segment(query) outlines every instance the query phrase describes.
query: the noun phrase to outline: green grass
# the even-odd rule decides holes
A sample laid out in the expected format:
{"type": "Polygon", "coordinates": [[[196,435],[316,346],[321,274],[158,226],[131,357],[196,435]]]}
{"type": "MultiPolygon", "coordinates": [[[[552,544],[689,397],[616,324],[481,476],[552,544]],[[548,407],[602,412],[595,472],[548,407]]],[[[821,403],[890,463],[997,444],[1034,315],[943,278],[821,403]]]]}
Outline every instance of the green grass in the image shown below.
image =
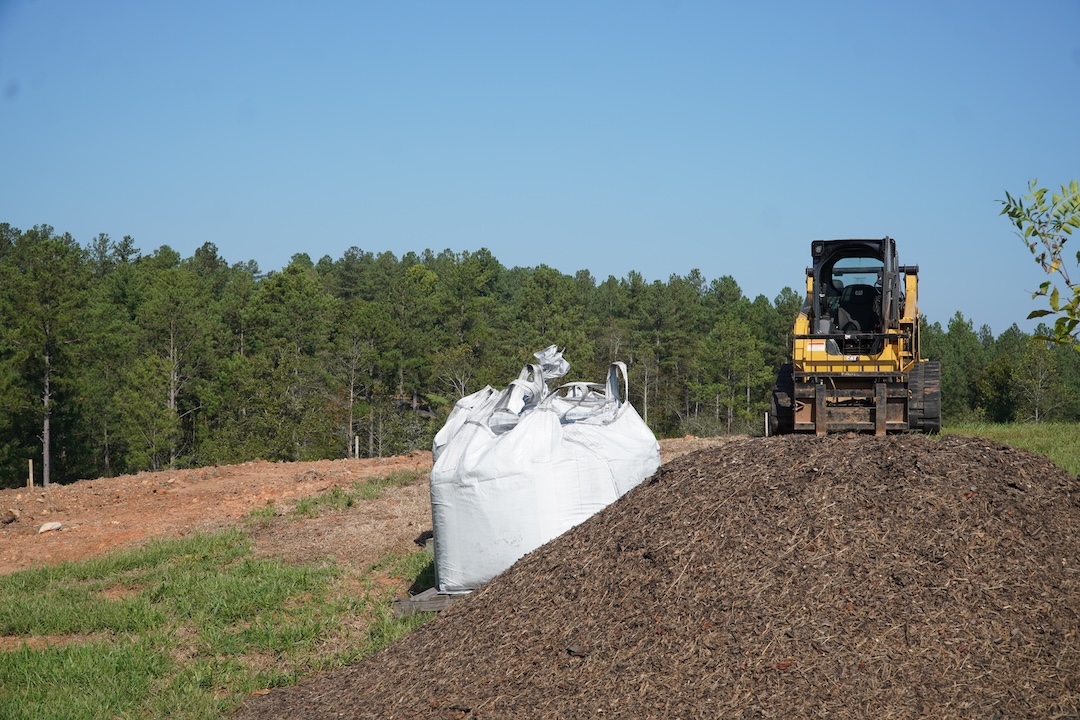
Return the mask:
{"type": "Polygon", "coordinates": [[[255,509],[248,514],[248,518],[251,525],[257,527],[266,527],[270,525],[275,517],[279,514],[271,503],[260,508],[255,509]]]}
{"type": "Polygon", "coordinates": [[[166,677],[173,663],[163,649],[162,635],[152,633],[140,636],[124,636],[122,640],[101,640],[34,651],[26,646],[0,655],[0,716],[14,720],[21,718],[105,718],[138,716],[142,711],[140,698],[152,697],[156,686],[166,677]]]}
{"type": "MultiPolygon", "coordinates": [[[[16,639],[14,648],[0,654],[0,718],[7,720],[96,720],[100,718],[176,718],[187,720],[219,718],[239,706],[245,696],[259,689],[295,683],[302,677],[354,661],[382,647],[422,623],[428,616],[394,617],[386,577],[418,585],[433,583],[431,557],[425,551],[390,555],[360,573],[350,573],[338,565],[301,566],[252,556],[250,536],[240,529],[216,534],[151,542],[142,548],[82,562],[28,570],[0,577],[0,635],[16,639]]],[[[359,486],[350,492],[328,493],[311,508],[347,508],[367,490],[359,486]]],[[[416,480],[414,476],[379,480],[382,487],[416,480]]]]}
{"type": "Polygon", "coordinates": [[[1080,475],[1080,424],[1060,422],[1058,423],[1014,423],[1006,424],[968,423],[948,426],[942,429],[944,433],[987,438],[1010,446],[1036,452],[1047,456],[1065,470],[1075,475],[1080,475]]]}
{"type": "Polygon", "coordinates": [[[293,511],[297,515],[307,517],[316,517],[326,510],[340,510],[350,508],[359,500],[375,500],[381,498],[384,490],[391,487],[409,485],[428,473],[421,471],[394,471],[388,475],[355,481],[349,490],[334,488],[323,494],[299,501],[293,511]]]}

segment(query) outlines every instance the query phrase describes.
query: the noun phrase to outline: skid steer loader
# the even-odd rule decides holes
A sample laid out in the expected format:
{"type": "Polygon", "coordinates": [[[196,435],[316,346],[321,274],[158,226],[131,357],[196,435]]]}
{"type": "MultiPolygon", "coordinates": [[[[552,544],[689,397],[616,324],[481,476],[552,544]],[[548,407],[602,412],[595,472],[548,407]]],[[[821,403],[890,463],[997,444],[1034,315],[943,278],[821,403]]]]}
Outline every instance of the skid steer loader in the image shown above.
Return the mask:
{"type": "Polygon", "coordinates": [[[894,239],[814,240],[811,245],[813,265],[806,270],[806,299],[795,322],[791,363],[781,366],[772,395],[768,427],[771,433],[813,432],[819,435],[840,431],[872,431],[877,435],[900,431],[939,432],[941,410],[940,363],[921,358],[919,345],[918,266],[899,266],[894,239]]]}

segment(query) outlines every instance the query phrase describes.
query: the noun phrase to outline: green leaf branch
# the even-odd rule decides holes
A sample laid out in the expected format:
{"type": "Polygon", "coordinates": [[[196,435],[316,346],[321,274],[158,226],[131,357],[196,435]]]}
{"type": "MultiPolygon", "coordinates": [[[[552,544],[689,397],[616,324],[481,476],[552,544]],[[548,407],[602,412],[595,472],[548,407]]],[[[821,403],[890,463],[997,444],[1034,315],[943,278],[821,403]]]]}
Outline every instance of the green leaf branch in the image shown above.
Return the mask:
{"type": "MultiPolygon", "coordinates": [[[[1006,215],[1017,228],[1018,234],[1043,270],[1052,278],[1042,282],[1032,298],[1046,297],[1048,308],[1033,310],[1028,319],[1056,316],[1051,335],[1046,338],[1058,343],[1071,345],[1080,351],[1080,284],[1071,278],[1065,247],[1074,230],[1080,229],[1080,183],[1076,180],[1054,192],[1039,186],[1036,179],[1029,182],[1027,195],[1015,197],[1007,192],[1001,215],[1006,215]],[[1057,276],[1063,287],[1054,282],[1053,276],[1057,276]]],[[[1076,265],[1080,269],[1080,251],[1075,253],[1076,265]]]]}

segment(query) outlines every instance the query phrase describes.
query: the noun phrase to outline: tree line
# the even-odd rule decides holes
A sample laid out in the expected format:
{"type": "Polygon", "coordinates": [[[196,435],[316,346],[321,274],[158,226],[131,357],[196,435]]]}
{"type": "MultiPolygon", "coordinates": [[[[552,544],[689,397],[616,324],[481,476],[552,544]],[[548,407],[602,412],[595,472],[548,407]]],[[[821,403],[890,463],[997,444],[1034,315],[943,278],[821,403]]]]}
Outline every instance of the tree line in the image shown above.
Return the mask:
{"type": "MultiPolygon", "coordinates": [[[[385,456],[428,447],[455,400],[488,384],[504,388],[539,349],[557,343],[573,366],[569,379],[601,380],[614,359],[628,363],[633,404],[659,436],[758,432],[777,368],[789,357],[793,321],[802,303],[801,294],[785,286],[775,298],[747,298],[731,276],[708,280],[697,270],[650,283],[638,272],[599,281],[584,269],[570,276],[546,265],[506,268],[486,249],[471,252],[373,253],[352,246],[337,259],[296,254],[283,270],[262,273],[254,262],[228,264],[208,242],[186,259],[166,245],[144,255],[129,236],[117,242],[103,233],[84,245],[44,224],[25,231],[0,223],[0,487],[25,484],[30,459],[34,459],[38,484],[151,470],[233,463],[256,459],[279,461],[385,456]]],[[[922,336],[926,353],[943,361],[944,421],[978,418],[996,421],[1080,419],[1080,355],[1012,328],[995,338],[957,314],[943,327],[925,322],[922,336]]]]}

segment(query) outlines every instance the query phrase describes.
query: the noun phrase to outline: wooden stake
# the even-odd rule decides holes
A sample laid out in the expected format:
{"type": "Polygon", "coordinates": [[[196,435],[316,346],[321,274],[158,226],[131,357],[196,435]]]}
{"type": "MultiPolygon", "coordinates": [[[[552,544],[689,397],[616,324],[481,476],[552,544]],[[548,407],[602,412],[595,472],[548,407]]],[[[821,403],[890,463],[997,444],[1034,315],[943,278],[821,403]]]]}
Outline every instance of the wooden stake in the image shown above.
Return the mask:
{"type": "Polygon", "coordinates": [[[28,470],[27,487],[31,489],[34,485],[34,477],[33,460],[32,458],[28,460],[28,470]]]}

